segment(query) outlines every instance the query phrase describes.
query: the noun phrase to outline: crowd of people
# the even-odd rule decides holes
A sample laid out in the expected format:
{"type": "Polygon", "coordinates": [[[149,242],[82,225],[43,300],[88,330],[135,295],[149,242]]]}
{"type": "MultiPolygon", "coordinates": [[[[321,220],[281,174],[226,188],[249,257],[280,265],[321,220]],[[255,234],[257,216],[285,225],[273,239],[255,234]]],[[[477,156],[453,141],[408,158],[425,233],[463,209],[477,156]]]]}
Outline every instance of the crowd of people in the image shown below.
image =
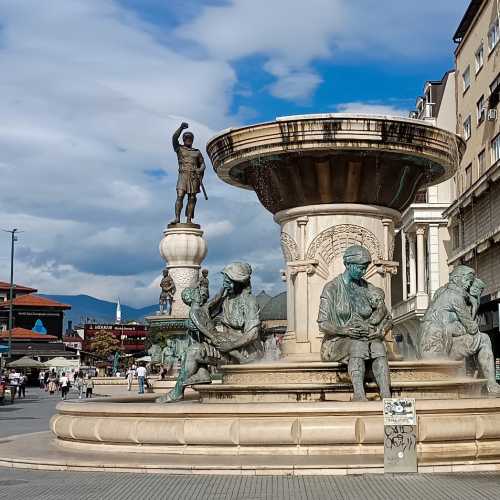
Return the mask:
{"type": "Polygon", "coordinates": [[[61,399],[66,400],[71,388],[75,386],[80,399],[82,399],[84,394],[86,398],[91,398],[93,393],[94,383],[91,374],[85,375],[83,371],[71,372],[61,372],[59,375],[54,369],[49,371],[41,371],[39,374],[39,382],[40,390],[43,390],[47,392],[52,396],[60,392],[61,399]]]}

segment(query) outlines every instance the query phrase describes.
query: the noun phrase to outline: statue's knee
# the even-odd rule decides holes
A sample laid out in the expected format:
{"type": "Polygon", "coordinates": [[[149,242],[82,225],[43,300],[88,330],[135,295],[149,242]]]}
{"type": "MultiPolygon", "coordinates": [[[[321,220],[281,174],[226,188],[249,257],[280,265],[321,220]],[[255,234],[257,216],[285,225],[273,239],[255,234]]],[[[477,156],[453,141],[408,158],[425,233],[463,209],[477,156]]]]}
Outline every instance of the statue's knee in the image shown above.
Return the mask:
{"type": "Polygon", "coordinates": [[[480,341],[482,346],[491,348],[491,340],[488,334],[484,333],[485,332],[481,332],[479,333],[480,337],[480,341]]]}

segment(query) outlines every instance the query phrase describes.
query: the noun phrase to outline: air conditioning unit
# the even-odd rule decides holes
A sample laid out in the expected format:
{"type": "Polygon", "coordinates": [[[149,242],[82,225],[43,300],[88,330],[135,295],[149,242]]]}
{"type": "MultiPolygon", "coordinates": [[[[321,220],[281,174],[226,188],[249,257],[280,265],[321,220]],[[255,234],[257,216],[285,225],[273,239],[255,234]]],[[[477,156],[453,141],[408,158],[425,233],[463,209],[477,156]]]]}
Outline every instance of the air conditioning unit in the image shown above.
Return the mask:
{"type": "Polygon", "coordinates": [[[487,119],[490,121],[495,121],[497,118],[497,110],[495,109],[489,109],[487,113],[487,119]]]}

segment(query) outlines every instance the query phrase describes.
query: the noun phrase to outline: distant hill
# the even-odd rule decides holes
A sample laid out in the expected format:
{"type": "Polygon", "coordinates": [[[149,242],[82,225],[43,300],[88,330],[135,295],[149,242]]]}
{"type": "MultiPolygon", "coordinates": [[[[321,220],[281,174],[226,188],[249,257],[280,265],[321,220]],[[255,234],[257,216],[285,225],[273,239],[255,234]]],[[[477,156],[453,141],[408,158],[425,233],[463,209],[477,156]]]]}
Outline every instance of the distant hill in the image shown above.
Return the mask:
{"type": "MultiPolygon", "coordinates": [[[[106,323],[107,322],[115,322],[116,302],[112,302],[98,299],[87,295],[43,295],[43,296],[72,306],[71,310],[65,312],[65,324],[69,320],[73,321],[73,326],[85,322],[85,318],[89,318],[93,321],[106,323]]],[[[158,309],[158,305],[153,305],[140,308],[134,308],[121,303],[122,321],[125,322],[133,320],[142,321],[144,317],[155,313],[158,309]]]]}

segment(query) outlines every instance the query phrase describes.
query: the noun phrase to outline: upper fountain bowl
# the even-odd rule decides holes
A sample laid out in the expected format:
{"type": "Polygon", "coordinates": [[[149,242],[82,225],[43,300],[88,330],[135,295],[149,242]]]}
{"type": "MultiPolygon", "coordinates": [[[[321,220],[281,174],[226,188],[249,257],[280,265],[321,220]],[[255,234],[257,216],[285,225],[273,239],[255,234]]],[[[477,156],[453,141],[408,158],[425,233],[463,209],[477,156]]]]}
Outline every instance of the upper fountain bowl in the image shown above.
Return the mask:
{"type": "Polygon", "coordinates": [[[349,114],[312,114],[277,118],[276,121],[222,131],[208,142],[207,151],[218,177],[230,184],[255,191],[262,204],[274,214],[282,210],[310,205],[337,203],[350,203],[385,206],[402,212],[413,201],[416,193],[421,188],[442,182],[453,176],[465,148],[465,143],[459,136],[419,120],[384,116],[349,114]]]}

